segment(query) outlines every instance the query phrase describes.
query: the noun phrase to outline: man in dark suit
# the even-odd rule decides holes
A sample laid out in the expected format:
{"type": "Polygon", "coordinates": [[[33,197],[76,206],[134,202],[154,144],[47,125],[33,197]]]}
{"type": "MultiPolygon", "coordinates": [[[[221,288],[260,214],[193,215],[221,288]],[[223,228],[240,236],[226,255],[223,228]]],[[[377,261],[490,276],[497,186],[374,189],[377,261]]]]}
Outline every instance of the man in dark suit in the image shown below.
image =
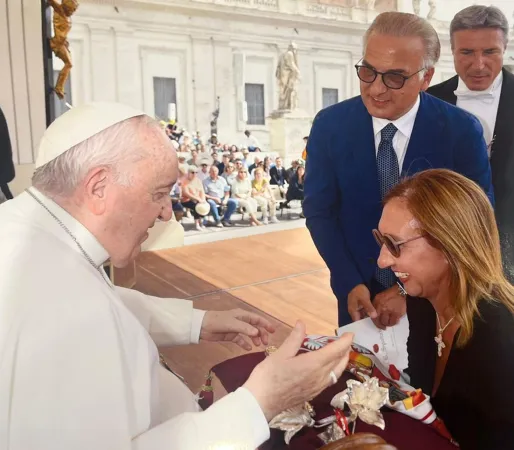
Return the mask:
{"type": "MultiPolygon", "coordinates": [[[[281,199],[285,199],[287,189],[287,185],[289,182],[289,177],[287,171],[283,166],[281,157],[277,157],[275,161],[275,165],[270,169],[270,184],[278,187],[280,194],[281,199]]],[[[290,209],[290,207],[286,202],[282,201],[280,204],[281,209],[285,207],[290,209]]]]}
{"type": "MultiPolygon", "coordinates": [[[[372,235],[372,229],[377,228],[382,210],[382,198],[400,178],[431,168],[449,168],[466,176],[480,184],[493,202],[490,168],[482,128],[478,120],[470,114],[423,92],[429,86],[440,51],[440,43],[436,32],[427,21],[413,14],[389,12],[378,15],[365,36],[364,57],[356,67],[362,95],[321,110],[314,120],[307,147],[304,212],[313,241],[331,272],[331,286],[338,300],[340,326],[368,315],[379,325],[385,326],[395,323],[404,311],[396,312],[399,307],[405,309],[405,300],[399,293],[394,272],[380,270],[377,265],[379,249],[372,235]],[[385,305],[376,311],[371,302],[373,298],[385,305]]],[[[406,243],[404,249],[417,243],[406,243]]]]}
{"type": "Polygon", "coordinates": [[[270,172],[270,178],[271,176],[270,185],[276,185],[282,187],[288,182],[288,175],[286,169],[282,166],[282,157],[277,157],[275,162],[275,166],[271,167],[270,172]]]}
{"type": "Polygon", "coordinates": [[[13,197],[9,189],[8,184],[10,182],[15,178],[15,171],[12,156],[12,151],[7,122],[2,110],[0,109],[0,189],[7,200],[8,199],[12,199],[13,197]]]}
{"type": "Polygon", "coordinates": [[[464,9],[455,16],[451,23],[450,32],[455,68],[458,75],[442,83],[428,89],[429,93],[452,104],[462,108],[475,115],[483,125],[485,139],[489,149],[495,200],[495,212],[500,233],[505,271],[510,280],[514,283],[514,76],[503,67],[503,58],[508,39],[509,25],[506,17],[497,7],[475,5],[464,9]]]}

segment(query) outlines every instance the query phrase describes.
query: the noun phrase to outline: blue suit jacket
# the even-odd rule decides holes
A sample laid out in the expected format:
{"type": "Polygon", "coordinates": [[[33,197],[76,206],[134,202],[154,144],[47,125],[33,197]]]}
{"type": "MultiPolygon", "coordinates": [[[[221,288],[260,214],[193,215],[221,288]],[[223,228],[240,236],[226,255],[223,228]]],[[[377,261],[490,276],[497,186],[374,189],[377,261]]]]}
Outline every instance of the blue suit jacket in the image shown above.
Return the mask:
{"type": "MultiPolygon", "coordinates": [[[[338,300],[340,326],[351,321],[347,311],[347,295],[357,284],[365,284],[369,287],[375,273],[379,249],[370,231],[378,226],[382,211],[372,119],[359,96],[342,102],[320,111],[315,118],[308,141],[303,210],[307,220],[307,225],[316,246],[331,272],[331,286],[338,300]]],[[[426,93],[421,93],[420,104],[402,167],[402,177],[432,168],[447,168],[462,174],[478,183],[493,202],[493,194],[490,167],[481,125],[474,116],[426,93]]]]}

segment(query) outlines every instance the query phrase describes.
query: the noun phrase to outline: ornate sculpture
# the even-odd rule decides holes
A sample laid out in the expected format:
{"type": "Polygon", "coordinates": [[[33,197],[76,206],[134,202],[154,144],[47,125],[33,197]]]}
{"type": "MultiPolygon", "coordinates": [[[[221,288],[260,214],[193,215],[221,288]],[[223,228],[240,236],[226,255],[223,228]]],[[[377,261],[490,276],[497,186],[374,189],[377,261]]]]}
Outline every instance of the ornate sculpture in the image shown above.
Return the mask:
{"type": "MultiPolygon", "coordinates": [[[[434,18],[436,11],[436,0],[428,0],[429,11],[427,15],[427,19],[430,20],[434,18]]],[[[419,16],[420,14],[421,0],[412,0],[412,4],[413,8],[415,14],[419,16]]]]}
{"type": "Polygon", "coordinates": [[[420,8],[421,0],[412,0],[412,4],[414,13],[415,14],[419,16],[420,14],[420,8]]]}
{"type": "Polygon", "coordinates": [[[54,32],[54,36],[50,41],[50,45],[52,50],[57,57],[63,61],[64,66],[60,73],[54,90],[60,99],[64,99],[64,86],[69,76],[70,71],[72,67],[71,56],[69,49],[69,43],[67,39],[68,34],[71,29],[71,20],[70,18],[79,6],[78,0],[61,0],[61,4],[55,0],[48,0],[48,5],[52,7],[54,11],[53,18],[54,32]]]}
{"type": "Polygon", "coordinates": [[[210,123],[211,131],[211,136],[213,135],[217,135],[217,123],[220,111],[220,104],[219,97],[217,97],[216,102],[216,109],[212,114],[213,118],[210,123]]]}
{"type": "Polygon", "coordinates": [[[375,2],[377,1],[373,0],[367,0],[366,3],[367,9],[370,10],[374,10],[375,8],[375,2]]]}
{"type": "Polygon", "coordinates": [[[298,108],[296,84],[300,77],[300,72],[298,67],[297,52],[297,45],[292,41],[287,50],[280,57],[276,72],[276,77],[278,81],[280,93],[279,102],[279,110],[294,110],[298,108]]]}
{"type": "Polygon", "coordinates": [[[428,3],[429,7],[429,11],[427,17],[428,20],[433,19],[435,15],[436,11],[436,0],[429,0],[428,3]]]}

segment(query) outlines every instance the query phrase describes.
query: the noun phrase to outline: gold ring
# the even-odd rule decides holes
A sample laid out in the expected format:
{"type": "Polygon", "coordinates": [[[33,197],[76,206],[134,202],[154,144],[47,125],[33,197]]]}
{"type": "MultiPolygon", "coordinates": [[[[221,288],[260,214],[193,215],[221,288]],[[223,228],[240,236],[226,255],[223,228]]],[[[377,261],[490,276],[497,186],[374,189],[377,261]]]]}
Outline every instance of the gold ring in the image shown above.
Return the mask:
{"type": "Polygon", "coordinates": [[[273,353],[279,349],[275,346],[268,346],[265,350],[265,352],[266,356],[270,356],[273,353]]]}

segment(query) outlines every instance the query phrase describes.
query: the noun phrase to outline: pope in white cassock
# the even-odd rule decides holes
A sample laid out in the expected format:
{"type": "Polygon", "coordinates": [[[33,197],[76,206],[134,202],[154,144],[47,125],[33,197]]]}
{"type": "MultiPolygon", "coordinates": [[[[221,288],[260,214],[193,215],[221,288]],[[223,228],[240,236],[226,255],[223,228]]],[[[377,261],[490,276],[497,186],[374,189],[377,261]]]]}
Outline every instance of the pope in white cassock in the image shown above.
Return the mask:
{"type": "Polygon", "coordinates": [[[299,322],[280,349],[256,368],[244,386],[220,400],[201,412],[192,393],[180,380],[160,365],[156,344],[165,346],[197,343],[199,339],[231,341],[248,350],[254,345],[266,344],[272,326],[263,318],[243,311],[207,312],[195,310],[191,301],[158,298],[113,286],[101,267],[109,258],[116,267],[123,267],[135,258],[154,221],[171,219],[170,189],[177,177],[176,153],[157,123],[137,110],[122,105],[106,103],[85,105],[71,109],[48,127],[41,142],[32,187],[14,199],[0,205],[0,450],[63,450],[254,449],[269,438],[268,421],[281,411],[311,399],[341,375],[346,364],[352,336],[348,335],[319,351],[295,357],[306,330],[299,322]]]}

